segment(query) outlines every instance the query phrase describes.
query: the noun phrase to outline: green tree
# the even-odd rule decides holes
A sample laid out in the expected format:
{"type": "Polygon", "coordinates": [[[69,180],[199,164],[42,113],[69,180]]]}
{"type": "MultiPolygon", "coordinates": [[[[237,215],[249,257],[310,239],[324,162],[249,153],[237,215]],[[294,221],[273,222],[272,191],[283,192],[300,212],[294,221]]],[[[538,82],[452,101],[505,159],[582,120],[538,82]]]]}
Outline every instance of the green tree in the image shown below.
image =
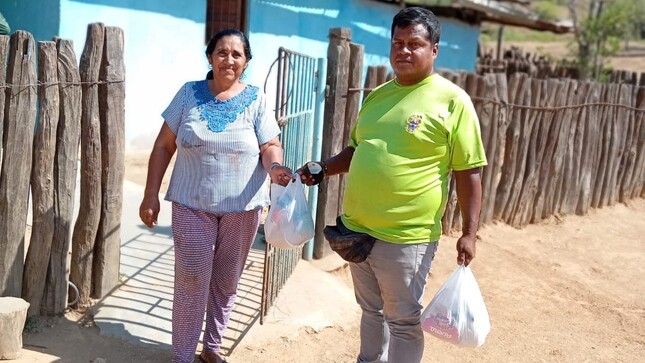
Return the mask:
{"type": "Polygon", "coordinates": [[[634,39],[639,39],[644,38],[643,34],[643,30],[645,30],[645,0],[636,0],[632,1],[628,1],[627,6],[629,7],[628,11],[630,15],[629,32],[625,40],[628,41],[634,39]]]}
{"type": "Polygon", "coordinates": [[[533,11],[537,14],[539,19],[547,21],[557,21],[560,17],[560,13],[558,5],[552,1],[537,1],[533,6],[533,11]]]}
{"type": "Polygon", "coordinates": [[[619,51],[621,41],[634,32],[634,25],[641,12],[637,10],[645,4],[645,0],[570,0],[568,6],[575,30],[576,49],[574,51],[581,74],[583,79],[593,78],[600,79],[605,68],[606,59],[619,51]]]}

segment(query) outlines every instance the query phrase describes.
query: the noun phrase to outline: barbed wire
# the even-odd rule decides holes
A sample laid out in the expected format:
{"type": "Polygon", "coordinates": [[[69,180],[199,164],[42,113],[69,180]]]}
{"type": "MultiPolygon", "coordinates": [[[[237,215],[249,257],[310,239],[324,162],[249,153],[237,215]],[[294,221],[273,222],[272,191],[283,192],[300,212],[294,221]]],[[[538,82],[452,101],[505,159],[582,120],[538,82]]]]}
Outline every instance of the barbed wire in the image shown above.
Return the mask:
{"type": "Polygon", "coordinates": [[[14,84],[6,83],[0,84],[0,88],[4,88],[5,89],[15,87],[38,87],[45,86],[68,85],[98,85],[107,84],[124,83],[126,80],[117,80],[115,81],[91,81],[69,82],[39,82],[27,84],[14,84]]]}
{"type": "Polygon", "coordinates": [[[481,101],[484,103],[491,103],[504,106],[510,108],[533,110],[542,111],[556,111],[570,109],[574,109],[586,107],[597,106],[604,106],[624,108],[631,111],[640,112],[645,112],[645,109],[635,107],[627,105],[615,103],[603,102],[590,102],[579,104],[574,105],[552,106],[542,106],[522,105],[512,104],[495,99],[475,96],[470,98],[474,101],[481,101]]]}

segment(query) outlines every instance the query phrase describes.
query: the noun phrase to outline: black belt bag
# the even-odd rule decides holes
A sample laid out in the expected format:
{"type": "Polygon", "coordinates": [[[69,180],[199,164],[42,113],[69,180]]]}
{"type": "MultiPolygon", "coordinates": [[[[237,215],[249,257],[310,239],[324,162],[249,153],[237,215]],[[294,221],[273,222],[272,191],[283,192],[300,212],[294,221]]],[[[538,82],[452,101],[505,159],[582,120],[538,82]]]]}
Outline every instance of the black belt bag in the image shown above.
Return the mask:
{"type": "Polygon", "coordinates": [[[336,220],[336,226],[326,226],[323,231],[324,235],[333,251],[337,253],[340,257],[349,262],[358,263],[363,262],[368,256],[376,240],[375,238],[367,234],[352,231],[346,228],[339,215],[336,220]]]}

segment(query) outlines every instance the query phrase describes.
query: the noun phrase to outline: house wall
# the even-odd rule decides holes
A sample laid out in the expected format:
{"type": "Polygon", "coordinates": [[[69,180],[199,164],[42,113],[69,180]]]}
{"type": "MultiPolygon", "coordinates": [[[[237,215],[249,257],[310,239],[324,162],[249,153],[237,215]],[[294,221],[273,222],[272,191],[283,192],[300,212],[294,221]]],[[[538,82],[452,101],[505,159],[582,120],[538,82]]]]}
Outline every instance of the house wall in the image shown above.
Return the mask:
{"type": "Polygon", "coordinates": [[[478,42],[480,34],[480,27],[475,25],[471,25],[454,19],[440,18],[442,33],[439,45],[439,51],[438,56],[435,62],[435,67],[453,70],[461,70],[469,72],[474,72],[476,63],[478,42]]]}
{"type": "Polygon", "coordinates": [[[206,0],[177,1],[169,0],[22,0],[0,3],[0,10],[10,23],[12,31],[23,29],[32,33],[37,41],[50,40],[55,36],[73,41],[76,57],[79,62],[86,38],[88,24],[98,22],[122,28],[124,32],[124,52],[126,73],[125,127],[126,149],[150,148],[163,122],[160,115],[182,84],[187,81],[203,78],[208,70],[208,65],[204,52],[206,0]]]}
{"type": "Polygon", "coordinates": [[[352,41],[365,46],[365,66],[388,63],[389,44],[391,19],[400,8],[395,5],[368,0],[356,0],[352,1],[340,0],[250,0],[248,8],[248,32],[254,54],[248,73],[248,82],[263,86],[268,77],[266,92],[270,99],[274,99],[275,81],[277,74],[275,67],[269,73],[271,65],[277,57],[279,46],[317,58],[325,58],[327,54],[329,28],[348,27],[352,29],[352,41]]]}
{"type": "Polygon", "coordinates": [[[60,0],[16,0],[12,1],[8,0],[0,0],[0,10],[9,24],[12,33],[17,30],[24,30],[30,32],[37,41],[48,40],[52,40],[53,36],[57,35],[60,18],[60,0]]]}
{"type": "MultiPolygon", "coordinates": [[[[268,76],[267,93],[272,99],[276,70],[270,68],[276,57],[280,46],[314,57],[326,57],[328,44],[329,29],[335,27],[347,27],[352,30],[352,42],[364,45],[365,49],[364,67],[385,64],[389,66],[389,50],[392,17],[402,8],[398,5],[370,0],[356,0],[352,1],[340,0],[249,0],[248,31],[254,54],[254,58],[248,71],[248,82],[263,86],[268,76]]],[[[440,18],[442,26],[442,35],[436,67],[457,70],[473,71],[475,67],[477,46],[480,32],[478,27],[452,19],[440,18]]]]}
{"type": "MultiPolygon", "coordinates": [[[[163,121],[160,115],[182,84],[187,81],[203,78],[208,69],[204,53],[205,41],[206,0],[177,1],[173,0],[52,0],[0,1],[0,10],[9,22],[12,30],[23,29],[32,33],[37,40],[50,40],[55,36],[73,40],[78,62],[83,51],[88,24],[98,22],[122,28],[125,35],[126,95],[126,122],[125,127],[126,149],[150,148],[163,121]]],[[[270,104],[274,104],[276,69],[269,71],[280,46],[315,57],[326,57],[329,29],[335,27],[349,27],[352,31],[352,40],[365,46],[365,68],[369,65],[388,64],[391,19],[400,10],[400,6],[371,0],[248,0],[247,13],[248,32],[254,56],[247,70],[245,81],[266,88],[270,104]]],[[[470,70],[474,69],[477,41],[480,32],[477,27],[442,18],[443,33],[437,67],[470,70]]]]}
{"type": "Polygon", "coordinates": [[[61,12],[60,37],[74,40],[76,56],[80,59],[85,41],[88,24],[98,22],[122,28],[124,32],[124,48],[126,83],[126,122],[125,127],[126,147],[130,149],[143,148],[150,148],[163,122],[160,115],[178,90],[186,81],[202,78],[208,70],[204,43],[206,7],[206,0],[177,1],[173,0],[61,0],[61,12]]]}

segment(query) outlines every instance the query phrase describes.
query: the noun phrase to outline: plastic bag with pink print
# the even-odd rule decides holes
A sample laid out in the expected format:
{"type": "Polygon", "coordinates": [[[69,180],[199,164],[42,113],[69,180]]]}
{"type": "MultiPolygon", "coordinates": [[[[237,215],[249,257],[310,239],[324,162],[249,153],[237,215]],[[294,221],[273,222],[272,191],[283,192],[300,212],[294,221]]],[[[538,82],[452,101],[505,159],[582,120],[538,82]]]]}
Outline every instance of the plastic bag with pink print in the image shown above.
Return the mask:
{"type": "Polygon", "coordinates": [[[424,310],[421,317],[421,326],[424,331],[438,338],[459,346],[477,347],[482,345],[491,328],[489,317],[479,286],[470,268],[460,265],[451,275],[424,310]]]}

